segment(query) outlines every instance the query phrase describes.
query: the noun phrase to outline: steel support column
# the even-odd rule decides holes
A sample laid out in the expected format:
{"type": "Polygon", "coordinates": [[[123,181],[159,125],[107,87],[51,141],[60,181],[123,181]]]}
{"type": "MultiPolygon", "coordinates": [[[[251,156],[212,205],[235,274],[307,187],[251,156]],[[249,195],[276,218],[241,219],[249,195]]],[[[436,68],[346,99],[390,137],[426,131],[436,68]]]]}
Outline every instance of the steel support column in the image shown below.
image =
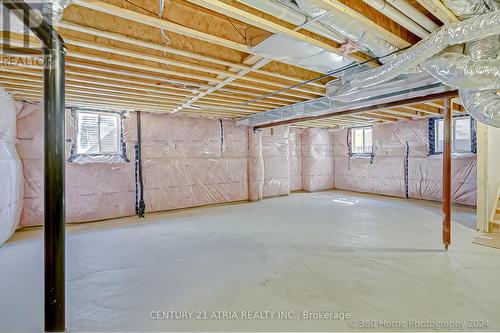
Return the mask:
{"type": "Polygon", "coordinates": [[[65,51],[64,42],[53,26],[32,9],[28,4],[21,0],[1,0],[2,4],[31,30],[42,43],[43,47],[44,63],[43,75],[44,79],[44,321],[44,327],[46,332],[65,332],[65,184],[65,76],[64,72],[65,62],[65,51]]]}
{"type": "Polygon", "coordinates": [[[452,114],[453,114],[451,97],[444,98],[444,131],[443,154],[443,176],[442,180],[443,194],[443,210],[442,233],[442,240],[446,250],[451,243],[451,172],[452,160],[451,156],[452,150],[452,114]]]}

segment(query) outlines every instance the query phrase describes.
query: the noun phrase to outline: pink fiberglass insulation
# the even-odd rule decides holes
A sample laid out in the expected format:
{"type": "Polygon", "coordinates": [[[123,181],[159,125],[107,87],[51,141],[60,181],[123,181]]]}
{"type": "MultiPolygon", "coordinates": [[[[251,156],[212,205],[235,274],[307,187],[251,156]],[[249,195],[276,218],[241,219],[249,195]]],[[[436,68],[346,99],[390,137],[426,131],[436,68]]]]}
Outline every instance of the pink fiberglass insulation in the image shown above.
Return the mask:
{"type": "Polygon", "coordinates": [[[248,183],[249,199],[253,201],[263,200],[264,182],[264,162],[262,154],[262,131],[255,131],[249,127],[248,132],[248,183]]]}
{"type": "Polygon", "coordinates": [[[18,110],[17,105],[7,92],[0,86],[0,175],[1,179],[0,184],[0,246],[10,238],[19,225],[23,195],[23,182],[21,161],[16,150],[16,115],[18,110]]]}
{"type": "Polygon", "coordinates": [[[290,185],[290,190],[293,191],[302,190],[302,156],[301,149],[302,144],[301,138],[301,134],[303,130],[298,128],[290,128],[289,136],[290,154],[290,178],[291,176],[290,185]]]}
{"type": "MultiPolygon", "coordinates": [[[[410,159],[409,164],[409,196],[413,198],[440,201],[442,197],[442,158],[438,155],[427,157],[415,157],[410,159]]],[[[452,156],[452,201],[456,203],[475,206],[477,197],[477,179],[476,171],[477,163],[476,156],[469,154],[458,154],[452,156]]]]}
{"type": "MultiPolygon", "coordinates": [[[[82,222],[99,220],[133,215],[135,211],[134,163],[100,163],[78,164],[67,162],[66,167],[66,222],[82,222]]],[[[18,118],[18,150],[22,160],[25,180],[25,194],[20,226],[43,225],[43,114],[41,106],[25,104],[18,118]]],[[[135,138],[135,117],[131,115],[124,122],[124,139],[129,144],[128,153],[129,158],[133,160],[134,153],[133,148],[134,144],[129,138],[135,138]]],[[[73,138],[73,121],[70,111],[67,111],[67,120],[66,133],[68,141],[73,138]]],[[[69,158],[71,147],[71,142],[67,142],[66,151],[66,157],[69,158]]]]}
{"type": "Polygon", "coordinates": [[[290,162],[289,158],[290,154],[289,133],[289,126],[279,126],[281,127],[270,128],[262,130],[262,153],[264,165],[264,174],[263,197],[269,197],[283,195],[288,195],[290,192],[290,162]]]}
{"type": "MultiPolygon", "coordinates": [[[[142,113],[143,171],[147,211],[157,211],[248,199],[247,166],[248,145],[247,140],[247,128],[236,127],[232,121],[222,121],[222,128],[219,120],[160,115],[149,113],[142,113]]],[[[115,159],[83,164],[66,162],[66,212],[67,222],[78,222],[91,221],[135,215],[135,183],[134,146],[136,142],[136,115],[132,111],[124,119],[124,140],[127,145],[127,155],[130,162],[117,163],[115,159]]],[[[23,171],[26,179],[24,204],[22,212],[21,226],[43,225],[43,114],[40,106],[25,104],[18,118],[18,148],[23,164],[23,171]]],[[[67,140],[73,140],[74,130],[71,112],[67,111],[67,140]]],[[[72,142],[67,142],[66,155],[70,157],[72,142]]]]}
{"type": "Polygon", "coordinates": [[[247,127],[237,127],[234,122],[209,119],[168,116],[162,114],[142,113],[141,117],[142,125],[142,150],[144,185],[144,193],[147,212],[151,212],[243,200],[248,200],[247,162],[248,152],[247,127]]]}
{"type": "Polygon", "coordinates": [[[301,135],[302,167],[302,179],[303,189],[307,191],[315,191],[334,188],[334,163],[332,153],[332,142],[330,133],[327,129],[311,128],[310,129],[304,130],[301,135]]]}
{"type": "MultiPolygon", "coordinates": [[[[430,200],[442,200],[442,155],[429,156],[429,150],[428,119],[421,119],[373,125],[373,158],[367,157],[349,157],[348,140],[348,130],[343,129],[333,131],[335,170],[335,188],[350,190],[402,197],[406,197],[406,189],[410,198],[414,198],[430,200]],[[405,185],[405,175],[408,171],[408,183],[405,185]],[[408,158],[408,167],[406,170],[405,163],[408,158]]],[[[471,205],[476,205],[476,154],[453,155],[452,193],[452,200],[456,203],[471,205]]]]}

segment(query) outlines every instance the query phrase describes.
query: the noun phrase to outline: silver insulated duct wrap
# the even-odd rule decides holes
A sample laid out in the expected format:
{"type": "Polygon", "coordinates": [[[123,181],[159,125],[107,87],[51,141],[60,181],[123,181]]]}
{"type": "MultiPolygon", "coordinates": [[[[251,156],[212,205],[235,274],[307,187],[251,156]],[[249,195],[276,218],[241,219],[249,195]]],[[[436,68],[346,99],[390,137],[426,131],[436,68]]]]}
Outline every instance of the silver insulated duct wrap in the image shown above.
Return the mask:
{"type": "Polygon", "coordinates": [[[44,6],[42,10],[42,14],[45,16],[52,16],[52,22],[56,24],[61,20],[63,15],[64,9],[70,5],[71,1],[72,0],[46,0],[44,6]]]}
{"type": "Polygon", "coordinates": [[[499,84],[500,71],[498,58],[500,26],[500,10],[492,11],[488,8],[497,8],[499,1],[470,1],[448,0],[454,3],[455,13],[465,13],[466,20],[448,24],[411,48],[396,57],[390,62],[378,68],[351,75],[328,85],[327,91],[328,97],[337,100],[356,91],[391,80],[415,68],[425,70],[445,84],[459,89],[462,102],[467,112],[479,121],[500,128],[500,98],[495,91],[500,88],[499,84]],[[458,53],[445,53],[435,56],[440,52],[451,46],[466,43],[466,55],[458,53]],[[488,10],[486,14],[474,15],[473,9],[482,12],[488,10]],[[464,7],[459,7],[459,2],[464,3],[464,7]]]}
{"type": "MultiPolygon", "coordinates": [[[[342,35],[353,42],[363,50],[367,51],[377,57],[382,57],[392,53],[398,50],[398,48],[371,32],[367,27],[340,11],[332,12],[328,12],[321,8],[314,5],[308,0],[295,0],[300,9],[308,15],[317,20],[326,26],[342,35]]],[[[390,59],[381,59],[382,64],[390,59]]]]}
{"type": "MultiPolygon", "coordinates": [[[[32,8],[34,12],[39,13],[47,20],[51,23],[55,25],[62,19],[63,14],[66,7],[70,5],[71,0],[42,0],[35,2],[27,2],[32,8]]],[[[14,15],[10,13],[1,6],[0,9],[0,23],[4,21],[9,22],[8,25],[9,25],[8,30],[12,32],[23,34],[28,32],[27,29],[21,21],[14,15]]],[[[0,24],[0,30],[2,30],[2,24],[0,24]]],[[[29,34],[33,34],[30,31],[29,34]]]]}
{"type": "MultiPolygon", "coordinates": [[[[449,73],[443,76],[444,80],[451,80],[450,85],[455,86],[460,89],[459,93],[464,107],[469,114],[480,122],[496,127],[500,127],[500,97],[497,92],[500,88],[500,61],[499,57],[500,47],[500,35],[497,34],[467,43],[466,48],[466,52],[467,56],[462,56],[460,61],[455,61],[447,66],[443,63],[442,68],[450,67],[449,73]]],[[[500,0],[443,0],[445,5],[460,18],[464,18],[485,13],[489,11],[500,12],[500,0]]]]}
{"type": "Polygon", "coordinates": [[[486,13],[490,11],[486,4],[484,0],[442,0],[443,4],[447,7],[457,16],[461,18],[468,18],[468,17],[486,13]]]}

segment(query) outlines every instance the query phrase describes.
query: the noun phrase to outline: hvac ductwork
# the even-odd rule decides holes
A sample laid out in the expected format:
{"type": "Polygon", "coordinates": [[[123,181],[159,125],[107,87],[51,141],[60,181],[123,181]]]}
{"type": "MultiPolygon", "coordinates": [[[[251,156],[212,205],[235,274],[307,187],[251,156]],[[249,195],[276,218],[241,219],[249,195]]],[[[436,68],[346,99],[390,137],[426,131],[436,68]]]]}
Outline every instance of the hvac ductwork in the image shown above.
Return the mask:
{"type": "Polygon", "coordinates": [[[457,17],[464,18],[468,18],[468,17],[486,13],[490,11],[484,0],[442,0],[443,4],[451,10],[457,17]]]}
{"type": "MultiPolygon", "coordinates": [[[[49,22],[55,25],[61,20],[65,9],[67,7],[71,4],[71,0],[41,0],[43,1],[31,2],[29,3],[30,7],[35,10],[40,12],[47,22],[49,22]]],[[[0,30],[7,27],[9,31],[23,34],[26,33],[27,28],[25,28],[23,23],[15,16],[7,11],[0,10],[1,14],[1,21],[6,23],[5,27],[0,25],[0,30]]]]}
{"type": "Polygon", "coordinates": [[[344,96],[351,94],[356,91],[391,80],[415,68],[424,69],[445,84],[461,89],[460,95],[467,112],[479,121],[500,128],[500,98],[495,91],[500,88],[499,81],[500,73],[499,62],[497,58],[499,48],[500,20],[500,11],[489,11],[490,8],[497,8],[499,1],[490,1],[488,6],[482,1],[483,6],[477,1],[462,1],[464,7],[459,7],[459,0],[454,0],[451,9],[457,13],[464,13],[469,16],[476,10],[481,11],[488,10],[486,14],[472,16],[464,21],[452,23],[443,27],[410,49],[395,57],[392,61],[378,68],[348,76],[328,86],[328,97],[337,100],[342,100],[344,96]],[[438,53],[451,46],[466,43],[466,55],[455,53],[446,53],[433,57],[438,53]]]}
{"type": "Polygon", "coordinates": [[[70,5],[71,1],[72,0],[45,0],[43,8],[41,13],[45,16],[43,17],[52,16],[52,21],[55,25],[56,24],[61,20],[63,15],[64,9],[70,5]]]}
{"type": "MultiPolygon", "coordinates": [[[[314,5],[308,0],[295,0],[295,1],[301,10],[313,18],[319,18],[318,21],[344,36],[349,40],[353,42],[361,49],[368,52],[377,57],[382,57],[392,53],[398,50],[397,47],[389,43],[372,32],[365,26],[354,20],[349,16],[340,11],[331,12],[327,12],[323,9],[314,5]]],[[[380,59],[382,63],[386,62],[390,59],[380,59]]]]}

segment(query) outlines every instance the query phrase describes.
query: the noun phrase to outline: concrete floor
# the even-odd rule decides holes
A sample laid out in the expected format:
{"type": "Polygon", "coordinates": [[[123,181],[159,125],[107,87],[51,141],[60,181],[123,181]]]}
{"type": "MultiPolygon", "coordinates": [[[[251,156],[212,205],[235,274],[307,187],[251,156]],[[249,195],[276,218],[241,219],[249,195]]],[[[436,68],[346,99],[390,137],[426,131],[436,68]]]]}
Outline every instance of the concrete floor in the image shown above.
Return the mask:
{"type": "MultiPolygon", "coordinates": [[[[500,290],[498,286],[500,275],[500,250],[475,245],[471,243],[477,232],[466,225],[474,225],[475,213],[471,208],[454,208],[453,244],[447,253],[441,245],[440,204],[339,191],[313,193],[297,193],[287,197],[267,199],[261,202],[203,208],[151,215],[139,222],[134,218],[77,226],[67,235],[67,326],[69,331],[96,331],[235,330],[363,330],[362,324],[375,325],[368,330],[380,329],[415,330],[416,320],[428,330],[433,325],[464,325],[467,330],[500,330],[500,290]],[[184,311],[220,318],[211,320],[193,319],[151,319],[151,312],[184,311]],[[225,316],[243,316],[243,311],[271,311],[277,318],[277,311],[287,312],[292,319],[220,319],[225,316]],[[305,320],[302,311],[350,312],[351,320],[305,320]]],[[[17,236],[0,249],[0,332],[34,332],[42,329],[42,292],[43,246],[41,238],[27,239],[17,236]]],[[[270,312],[260,316],[272,316],[270,312]]]]}

